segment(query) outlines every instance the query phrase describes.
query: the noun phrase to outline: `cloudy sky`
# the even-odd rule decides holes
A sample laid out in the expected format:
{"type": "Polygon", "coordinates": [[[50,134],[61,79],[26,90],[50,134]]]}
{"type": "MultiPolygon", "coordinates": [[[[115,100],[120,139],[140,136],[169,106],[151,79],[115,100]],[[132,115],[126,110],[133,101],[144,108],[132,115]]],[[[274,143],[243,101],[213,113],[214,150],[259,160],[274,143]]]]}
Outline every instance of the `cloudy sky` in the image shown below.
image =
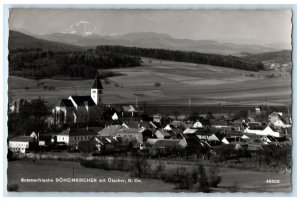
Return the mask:
{"type": "Polygon", "coordinates": [[[168,34],[175,38],[202,40],[215,40],[228,42],[262,44],[283,42],[288,43],[291,41],[291,31],[292,27],[291,20],[292,14],[290,10],[103,10],[95,9],[91,10],[65,9],[11,9],[10,14],[9,23],[10,29],[21,30],[35,34],[43,34],[50,33],[65,32],[69,30],[71,25],[79,21],[87,21],[98,27],[97,32],[104,35],[117,34],[124,34],[134,32],[155,32],[168,34]]]}

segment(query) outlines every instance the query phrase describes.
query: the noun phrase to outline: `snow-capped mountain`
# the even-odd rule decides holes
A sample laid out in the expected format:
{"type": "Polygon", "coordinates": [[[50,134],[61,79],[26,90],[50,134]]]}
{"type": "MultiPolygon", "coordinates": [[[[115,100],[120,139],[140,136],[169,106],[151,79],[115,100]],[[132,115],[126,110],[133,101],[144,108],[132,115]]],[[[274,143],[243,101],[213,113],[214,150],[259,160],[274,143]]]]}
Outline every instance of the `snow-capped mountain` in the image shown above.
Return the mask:
{"type": "Polygon", "coordinates": [[[67,33],[79,35],[83,36],[85,36],[83,37],[92,35],[97,34],[100,32],[100,29],[96,26],[90,23],[91,22],[83,21],[79,21],[71,25],[70,26],[69,30],[67,32],[63,32],[63,33],[67,33]]]}

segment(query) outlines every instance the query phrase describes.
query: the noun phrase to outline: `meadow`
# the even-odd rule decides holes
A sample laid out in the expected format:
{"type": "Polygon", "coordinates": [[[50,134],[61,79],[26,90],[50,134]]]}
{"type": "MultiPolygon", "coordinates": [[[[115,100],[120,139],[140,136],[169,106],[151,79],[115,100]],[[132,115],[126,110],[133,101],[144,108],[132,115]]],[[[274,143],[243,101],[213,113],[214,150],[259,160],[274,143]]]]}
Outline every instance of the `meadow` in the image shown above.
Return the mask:
{"type": "MultiPolygon", "coordinates": [[[[117,69],[112,70],[125,75],[111,77],[102,82],[104,89],[104,104],[141,104],[145,103],[149,104],[184,105],[257,105],[265,104],[280,106],[289,106],[291,103],[291,74],[284,72],[266,71],[254,72],[227,68],[207,65],[149,59],[144,58],[142,67],[136,67],[117,69]]],[[[34,80],[13,76],[8,77],[8,93],[9,101],[21,98],[31,99],[39,97],[43,98],[49,106],[53,107],[61,98],[66,98],[71,95],[89,95],[93,80],[70,80],[48,79],[34,80]]]]}

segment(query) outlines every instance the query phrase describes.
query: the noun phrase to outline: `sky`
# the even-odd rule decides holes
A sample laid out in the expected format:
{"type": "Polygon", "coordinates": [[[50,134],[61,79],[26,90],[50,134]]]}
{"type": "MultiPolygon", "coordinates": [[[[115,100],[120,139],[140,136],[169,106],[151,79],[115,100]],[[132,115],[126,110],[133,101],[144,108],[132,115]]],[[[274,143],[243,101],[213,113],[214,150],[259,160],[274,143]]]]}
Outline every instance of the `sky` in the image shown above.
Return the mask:
{"type": "Polygon", "coordinates": [[[10,11],[9,25],[12,30],[20,30],[34,34],[45,34],[65,32],[69,30],[71,25],[79,21],[87,21],[96,26],[98,34],[109,35],[119,34],[121,35],[133,32],[155,32],[168,34],[175,38],[199,40],[215,40],[225,42],[245,43],[252,44],[291,43],[291,37],[292,25],[291,21],[292,13],[290,10],[136,10],[114,9],[116,10],[94,9],[29,9],[15,8],[10,11]]]}

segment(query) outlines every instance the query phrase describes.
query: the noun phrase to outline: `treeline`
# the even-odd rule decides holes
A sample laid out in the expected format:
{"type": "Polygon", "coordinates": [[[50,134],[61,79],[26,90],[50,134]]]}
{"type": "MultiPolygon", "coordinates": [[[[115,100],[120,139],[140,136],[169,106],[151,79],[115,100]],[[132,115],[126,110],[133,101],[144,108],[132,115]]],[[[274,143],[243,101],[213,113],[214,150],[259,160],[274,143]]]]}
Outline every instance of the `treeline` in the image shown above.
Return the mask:
{"type": "Polygon", "coordinates": [[[39,48],[33,48],[31,49],[15,49],[10,51],[8,59],[9,59],[9,70],[11,75],[17,75],[27,77],[37,78],[41,78],[59,76],[65,76],[75,78],[94,78],[94,77],[99,68],[105,70],[107,69],[140,66],[141,64],[141,59],[138,57],[116,54],[112,52],[99,53],[94,50],[63,52],[46,51],[39,48]]]}
{"type": "Polygon", "coordinates": [[[250,61],[238,57],[227,55],[229,56],[214,54],[209,54],[196,52],[182,51],[168,50],[164,49],[142,48],[135,47],[115,46],[96,46],[96,50],[98,54],[111,53],[116,53],[124,55],[130,55],[134,56],[154,58],[158,59],[175,61],[182,62],[187,62],[201,64],[207,64],[209,65],[225,67],[244,70],[255,71],[264,69],[263,63],[257,63],[250,61]]]}

